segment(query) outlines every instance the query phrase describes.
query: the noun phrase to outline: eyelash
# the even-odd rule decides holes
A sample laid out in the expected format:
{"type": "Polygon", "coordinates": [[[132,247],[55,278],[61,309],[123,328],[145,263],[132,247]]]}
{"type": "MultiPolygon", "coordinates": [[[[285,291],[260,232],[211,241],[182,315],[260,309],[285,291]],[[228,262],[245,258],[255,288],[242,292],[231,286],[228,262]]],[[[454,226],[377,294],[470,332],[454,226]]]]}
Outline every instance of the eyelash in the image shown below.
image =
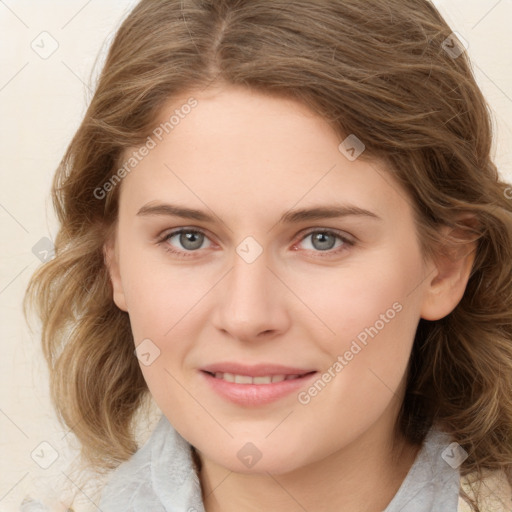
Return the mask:
{"type": "MultiPolygon", "coordinates": [[[[336,230],[315,228],[305,233],[299,241],[300,243],[313,233],[321,233],[325,235],[331,235],[336,237],[344,243],[336,249],[330,249],[325,251],[313,250],[315,253],[319,253],[319,257],[326,257],[335,256],[351,247],[355,245],[355,241],[348,238],[336,230]]],[[[157,241],[157,245],[163,244],[175,235],[183,233],[188,233],[201,234],[208,238],[207,234],[203,230],[196,228],[180,228],[171,232],[167,233],[157,241]]],[[[178,251],[168,244],[166,244],[164,250],[179,257],[184,258],[194,257],[194,253],[198,252],[198,250],[192,251],[178,251]]]]}

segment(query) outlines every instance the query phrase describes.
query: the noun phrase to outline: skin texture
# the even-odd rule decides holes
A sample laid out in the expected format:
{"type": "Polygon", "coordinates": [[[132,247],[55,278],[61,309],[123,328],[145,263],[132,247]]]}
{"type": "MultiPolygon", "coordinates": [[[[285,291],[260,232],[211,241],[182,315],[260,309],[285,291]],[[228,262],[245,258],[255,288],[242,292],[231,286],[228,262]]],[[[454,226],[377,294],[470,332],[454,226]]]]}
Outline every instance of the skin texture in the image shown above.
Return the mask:
{"type": "MultiPolygon", "coordinates": [[[[472,261],[470,250],[454,260],[423,261],[407,194],[378,162],[349,161],[337,148],[341,141],[324,120],[299,103],[233,87],[226,87],[193,93],[199,104],[121,181],[119,217],[114,236],[104,245],[117,306],[129,314],[136,346],[148,338],[161,353],[149,366],[140,365],[155,401],[181,435],[196,447],[202,463],[200,476],[207,511],[257,510],[382,511],[394,496],[419,450],[394,437],[394,426],[403,395],[405,372],[419,318],[434,320],[449,314],[463,295],[472,261]],[[360,333],[374,324],[395,304],[401,308],[316,396],[303,405],[294,393],[265,406],[241,406],[228,402],[207,386],[199,368],[226,360],[247,364],[272,363],[326,372],[346,352],[360,333]],[[371,210],[378,218],[363,216],[309,220],[293,224],[279,224],[280,215],[300,208],[344,204],[371,210]],[[136,215],[146,204],[167,203],[199,209],[215,217],[212,223],[162,215],[136,215]],[[180,243],[180,234],[162,241],[173,229],[184,227],[205,231],[192,251],[180,243]],[[251,235],[263,251],[251,264],[237,254],[237,246],[251,235]],[[261,459],[249,469],[236,455],[248,441],[261,452],[261,459]],[[312,231],[336,230],[353,245],[335,237],[315,244],[312,231]],[[181,251],[183,258],[165,249],[181,251]]],[[[169,101],[155,127],[192,94],[169,101]]]]}

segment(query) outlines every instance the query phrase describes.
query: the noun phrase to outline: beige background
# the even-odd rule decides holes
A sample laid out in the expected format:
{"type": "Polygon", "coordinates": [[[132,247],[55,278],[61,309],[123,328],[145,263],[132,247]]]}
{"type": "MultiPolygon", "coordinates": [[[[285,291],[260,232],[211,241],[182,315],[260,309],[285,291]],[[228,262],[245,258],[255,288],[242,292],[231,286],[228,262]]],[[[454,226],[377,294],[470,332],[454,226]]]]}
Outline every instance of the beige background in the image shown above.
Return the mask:
{"type": "MultiPolygon", "coordinates": [[[[48,399],[47,371],[39,349],[38,332],[30,333],[22,317],[20,304],[29,276],[41,262],[32,253],[32,247],[44,237],[54,238],[56,227],[49,199],[51,177],[84,112],[91,94],[91,75],[96,57],[135,1],[63,0],[0,0],[0,156],[0,224],[2,236],[2,251],[0,255],[0,320],[1,324],[0,391],[0,511],[17,511],[26,494],[47,502],[52,510],[62,510],[55,502],[55,497],[63,497],[73,489],[81,497],[74,510],[81,511],[96,510],[94,484],[90,479],[85,487],[74,471],[73,463],[77,453],[71,436],[57,421],[48,399]],[[58,453],[58,458],[47,470],[40,466],[50,463],[58,453]]],[[[512,182],[512,37],[510,27],[512,4],[511,0],[435,0],[450,24],[469,44],[468,52],[474,64],[475,74],[494,112],[496,132],[496,160],[503,175],[512,182]]]]}

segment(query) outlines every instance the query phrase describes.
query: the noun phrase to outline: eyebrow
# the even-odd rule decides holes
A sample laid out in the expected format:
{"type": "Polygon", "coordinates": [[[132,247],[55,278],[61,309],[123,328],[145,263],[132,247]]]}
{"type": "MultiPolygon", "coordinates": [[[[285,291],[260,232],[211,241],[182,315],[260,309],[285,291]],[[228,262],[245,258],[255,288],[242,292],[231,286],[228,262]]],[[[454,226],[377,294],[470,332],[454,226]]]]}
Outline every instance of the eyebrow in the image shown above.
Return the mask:
{"type": "MultiPolygon", "coordinates": [[[[321,206],[292,210],[284,213],[277,224],[294,223],[331,218],[340,218],[350,216],[361,216],[371,218],[378,220],[382,220],[377,214],[369,210],[352,205],[335,205],[321,206]]],[[[212,223],[215,221],[214,216],[200,210],[164,203],[148,203],[140,208],[136,215],[143,216],[172,216],[187,219],[212,223]]]]}

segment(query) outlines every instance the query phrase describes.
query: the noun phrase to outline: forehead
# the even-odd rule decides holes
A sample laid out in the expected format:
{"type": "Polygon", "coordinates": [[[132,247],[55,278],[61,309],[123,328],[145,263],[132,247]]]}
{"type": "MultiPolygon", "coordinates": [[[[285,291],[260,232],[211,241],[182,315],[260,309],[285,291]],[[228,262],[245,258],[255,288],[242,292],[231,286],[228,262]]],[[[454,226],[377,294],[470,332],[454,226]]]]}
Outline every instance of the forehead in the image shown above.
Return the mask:
{"type": "MultiPolygon", "coordinates": [[[[370,207],[377,212],[398,207],[407,208],[408,197],[380,162],[359,158],[351,161],[340,147],[342,140],[324,120],[302,104],[290,99],[269,96],[235,87],[186,94],[167,103],[161,110],[150,137],[152,147],[122,182],[121,205],[129,206],[131,210],[153,200],[179,200],[196,207],[208,207],[215,211],[261,218],[265,215],[282,215],[283,211],[296,205],[305,206],[321,202],[358,204],[362,207],[370,207]]],[[[136,148],[125,153],[128,158],[136,148]]]]}

